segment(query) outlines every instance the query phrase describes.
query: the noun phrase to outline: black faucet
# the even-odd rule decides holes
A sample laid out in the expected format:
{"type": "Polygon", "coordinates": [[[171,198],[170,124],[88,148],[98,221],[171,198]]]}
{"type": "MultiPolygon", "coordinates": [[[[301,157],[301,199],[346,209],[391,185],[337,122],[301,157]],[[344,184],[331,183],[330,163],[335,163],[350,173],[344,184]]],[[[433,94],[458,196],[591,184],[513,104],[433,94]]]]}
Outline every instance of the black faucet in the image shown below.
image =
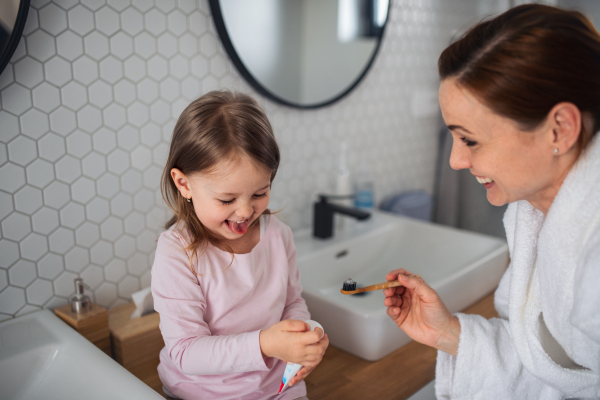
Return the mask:
{"type": "Polygon", "coordinates": [[[333,217],[335,212],[353,217],[359,220],[363,220],[368,218],[372,215],[369,212],[355,208],[347,207],[336,204],[330,203],[329,204],[328,199],[350,199],[355,196],[337,196],[319,195],[320,200],[314,204],[313,236],[320,238],[330,238],[333,234],[333,217]]]}

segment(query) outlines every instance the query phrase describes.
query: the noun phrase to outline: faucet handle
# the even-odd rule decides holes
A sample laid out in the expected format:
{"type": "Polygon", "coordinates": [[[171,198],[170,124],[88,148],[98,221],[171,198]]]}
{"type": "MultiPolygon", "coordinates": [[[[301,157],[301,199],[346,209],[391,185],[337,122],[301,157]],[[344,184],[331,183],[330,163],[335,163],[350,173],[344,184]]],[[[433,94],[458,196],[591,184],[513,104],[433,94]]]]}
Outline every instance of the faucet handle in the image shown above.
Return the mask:
{"type": "Polygon", "coordinates": [[[321,202],[326,202],[329,200],[341,200],[354,199],[355,195],[354,194],[344,195],[338,195],[322,194],[318,194],[319,198],[321,202]]]}

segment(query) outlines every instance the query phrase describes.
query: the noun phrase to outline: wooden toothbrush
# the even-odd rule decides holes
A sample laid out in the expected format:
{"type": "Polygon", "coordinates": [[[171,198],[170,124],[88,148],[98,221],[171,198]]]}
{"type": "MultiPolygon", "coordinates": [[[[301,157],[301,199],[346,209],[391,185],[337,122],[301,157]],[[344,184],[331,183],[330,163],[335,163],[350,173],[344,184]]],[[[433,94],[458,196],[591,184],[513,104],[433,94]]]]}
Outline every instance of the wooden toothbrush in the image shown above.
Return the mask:
{"type": "Polygon", "coordinates": [[[365,287],[360,288],[356,289],[356,282],[350,279],[349,279],[344,282],[343,287],[340,291],[343,295],[348,295],[371,291],[379,290],[394,287],[403,286],[400,282],[396,281],[386,282],[376,284],[365,287]]]}

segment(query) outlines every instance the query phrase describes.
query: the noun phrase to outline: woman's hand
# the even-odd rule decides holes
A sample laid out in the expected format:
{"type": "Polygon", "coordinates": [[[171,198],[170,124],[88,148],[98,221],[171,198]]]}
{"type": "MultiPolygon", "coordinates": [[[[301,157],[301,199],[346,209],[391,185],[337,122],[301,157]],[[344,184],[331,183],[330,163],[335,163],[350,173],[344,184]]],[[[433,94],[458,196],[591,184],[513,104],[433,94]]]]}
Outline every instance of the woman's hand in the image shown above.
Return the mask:
{"type": "Polygon", "coordinates": [[[315,331],[310,331],[310,327],[307,323],[297,320],[285,320],[273,325],[269,328],[260,332],[259,339],[262,352],[265,357],[275,357],[284,361],[302,365],[303,367],[290,382],[290,386],[299,382],[307,376],[321,361],[329,342],[328,336],[326,334],[321,338],[323,332],[320,328],[316,328],[315,331]]]}
{"type": "Polygon", "coordinates": [[[450,313],[437,294],[422,278],[403,269],[399,269],[389,273],[386,277],[387,281],[398,280],[403,286],[392,288],[384,289],[385,300],[383,304],[387,307],[387,313],[408,336],[416,341],[453,355],[457,354],[460,331],[460,324],[457,318],[450,313]]]}

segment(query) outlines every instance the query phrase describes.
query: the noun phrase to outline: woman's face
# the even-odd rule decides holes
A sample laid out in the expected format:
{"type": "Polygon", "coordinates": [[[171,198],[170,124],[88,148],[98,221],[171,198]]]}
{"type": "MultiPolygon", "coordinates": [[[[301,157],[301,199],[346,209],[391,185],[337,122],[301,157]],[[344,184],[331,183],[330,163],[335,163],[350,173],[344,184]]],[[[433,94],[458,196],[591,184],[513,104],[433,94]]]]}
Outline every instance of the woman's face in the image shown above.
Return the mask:
{"type": "Polygon", "coordinates": [[[484,105],[468,91],[457,84],[455,78],[447,78],[440,84],[439,99],[444,121],[452,133],[453,143],[450,164],[453,169],[469,169],[471,173],[487,190],[487,198],[492,205],[499,206],[519,200],[527,200],[538,209],[537,203],[552,201],[557,191],[553,166],[554,156],[552,145],[548,137],[552,135],[552,128],[547,120],[533,131],[521,131],[513,120],[500,116],[484,105]]]}

